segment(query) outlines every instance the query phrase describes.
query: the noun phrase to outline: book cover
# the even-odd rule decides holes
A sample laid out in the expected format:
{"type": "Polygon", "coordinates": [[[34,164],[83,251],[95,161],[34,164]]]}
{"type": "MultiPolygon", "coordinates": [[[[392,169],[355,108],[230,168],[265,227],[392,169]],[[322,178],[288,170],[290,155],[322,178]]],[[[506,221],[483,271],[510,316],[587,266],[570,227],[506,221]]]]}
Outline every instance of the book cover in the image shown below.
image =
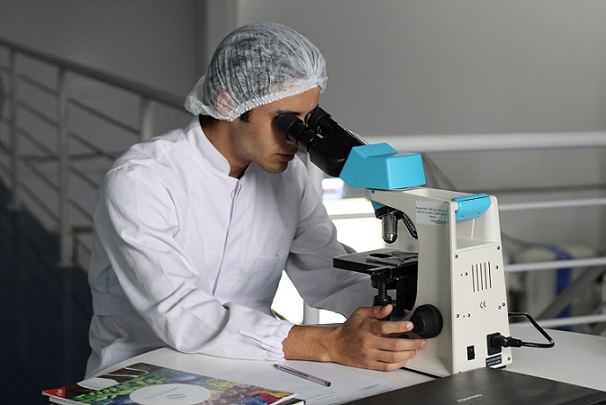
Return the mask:
{"type": "Polygon", "coordinates": [[[104,375],[67,386],[43,391],[42,394],[49,397],[49,402],[57,404],[120,405],[134,404],[149,405],[164,405],[168,403],[178,405],[204,405],[225,404],[264,405],[290,403],[295,395],[291,392],[271,390],[265,388],[167,368],[144,363],[137,363],[104,375]]]}

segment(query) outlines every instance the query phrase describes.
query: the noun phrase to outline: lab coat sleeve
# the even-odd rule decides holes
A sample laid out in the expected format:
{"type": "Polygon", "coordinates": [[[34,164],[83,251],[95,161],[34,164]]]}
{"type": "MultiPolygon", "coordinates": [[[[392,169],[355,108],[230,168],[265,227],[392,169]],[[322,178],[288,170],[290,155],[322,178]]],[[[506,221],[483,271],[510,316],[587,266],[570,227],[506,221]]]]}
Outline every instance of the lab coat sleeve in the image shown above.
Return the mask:
{"type": "Polygon", "coordinates": [[[361,306],[372,306],[373,298],[377,291],[372,287],[369,275],[333,268],[333,257],[352,252],[337,240],[337,230],[327,214],[320,197],[309,180],[308,176],[300,176],[300,184],[302,192],[299,208],[299,223],[287,263],[287,273],[305,302],[312,307],[334,311],[347,317],[356,309],[361,306]]]}
{"type": "Polygon", "coordinates": [[[233,358],[260,359],[283,359],[282,342],[293,325],[289,322],[278,320],[267,314],[240,305],[227,303],[223,305],[211,295],[208,281],[203,280],[205,269],[197,267],[173,238],[179,227],[171,194],[161,179],[149,168],[133,165],[112,170],[107,176],[95,214],[95,227],[121,287],[135,311],[141,316],[158,338],[177,350],[190,353],[194,352],[233,358]]]}

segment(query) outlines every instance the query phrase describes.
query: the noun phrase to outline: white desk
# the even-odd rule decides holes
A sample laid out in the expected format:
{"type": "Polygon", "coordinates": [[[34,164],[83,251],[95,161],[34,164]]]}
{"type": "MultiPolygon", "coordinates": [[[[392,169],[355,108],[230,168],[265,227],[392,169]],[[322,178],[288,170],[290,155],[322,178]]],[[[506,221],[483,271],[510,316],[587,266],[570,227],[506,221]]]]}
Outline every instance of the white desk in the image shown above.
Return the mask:
{"type": "MultiPolygon", "coordinates": [[[[570,383],[600,390],[606,391],[606,337],[554,330],[546,330],[555,341],[555,347],[548,349],[522,348],[513,348],[513,362],[505,369],[522,373],[570,383]]],[[[517,326],[512,324],[511,331],[512,336],[528,341],[539,342],[544,342],[543,338],[531,325],[517,326]]]]}
{"type": "MultiPolygon", "coordinates": [[[[383,391],[412,385],[431,380],[433,378],[406,370],[382,372],[353,368],[329,363],[290,361],[285,363],[334,382],[332,386],[327,388],[274,369],[269,362],[229,359],[193,354],[183,354],[168,348],[163,348],[130,359],[111,368],[113,370],[132,363],[145,362],[185,371],[278,389],[296,392],[311,405],[339,402],[335,399],[347,395],[344,401],[369,396],[364,393],[353,394],[343,380],[355,380],[371,386],[375,383],[384,384],[383,391]],[[312,400],[319,393],[325,397],[312,400]]],[[[548,331],[557,344],[551,349],[529,348],[513,348],[513,363],[505,368],[508,370],[575,384],[606,391],[606,337],[596,336],[553,330],[548,331]]],[[[529,326],[512,325],[511,330],[512,336],[526,341],[543,342],[544,338],[533,328],[529,326]]]]}

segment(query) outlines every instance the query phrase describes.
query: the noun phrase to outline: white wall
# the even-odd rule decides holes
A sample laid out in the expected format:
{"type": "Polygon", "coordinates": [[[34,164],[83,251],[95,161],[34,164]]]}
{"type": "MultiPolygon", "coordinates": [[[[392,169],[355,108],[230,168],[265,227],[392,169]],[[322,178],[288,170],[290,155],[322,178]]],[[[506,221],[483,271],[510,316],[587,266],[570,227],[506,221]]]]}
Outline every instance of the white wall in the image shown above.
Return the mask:
{"type": "Polygon", "coordinates": [[[198,27],[200,10],[204,11],[204,4],[193,0],[184,0],[177,3],[171,1],[143,0],[122,1],[116,0],[92,1],[68,0],[39,1],[35,0],[1,0],[0,5],[0,37],[23,45],[108,71],[123,77],[149,84],[164,90],[186,95],[202,69],[199,55],[204,53],[204,39],[198,27]]]}
{"type": "Polygon", "coordinates": [[[238,5],[238,23],[272,20],[294,27],[317,44],[327,58],[330,80],[322,101],[342,122],[363,134],[439,134],[606,130],[606,2],[599,0],[576,2],[565,0],[542,1],[530,0],[465,0],[461,1],[341,0],[324,1],[272,0],[239,0],[238,5]]]}
{"type": "Polygon", "coordinates": [[[593,131],[606,129],[606,10],[606,3],[600,0],[583,1],[467,0],[463,1],[337,0],[238,0],[218,1],[116,0],[94,1],[66,0],[0,0],[0,36],[15,42],[72,59],[185,96],[204,69],[209,55],[221,38],[236,25],[259,20],[272,20],[292,26],[318,45],[328,60],[330,81],[321,102],[343,124],[365,135],[382,135],[580,131],[593,131]]]}

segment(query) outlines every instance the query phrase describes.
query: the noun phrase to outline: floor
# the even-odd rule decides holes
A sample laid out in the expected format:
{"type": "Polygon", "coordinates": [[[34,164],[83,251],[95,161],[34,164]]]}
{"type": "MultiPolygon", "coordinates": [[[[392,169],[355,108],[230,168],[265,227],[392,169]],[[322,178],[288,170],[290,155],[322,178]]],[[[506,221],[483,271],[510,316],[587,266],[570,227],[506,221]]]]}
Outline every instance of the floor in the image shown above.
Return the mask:
{"type": "Polygon", "coordinates": [[[47,402],[41,395],[42,389],[58,387],[82,379],[87,358],[90,351],[87,338],[89,321],[92,313],[90,294],[84,270],[77,268],[61,268],[56,265],[58,248],[56,239],[42,228],[27,212],[6,210],[9,194],[4,186],[0,184],[0,366],[0,404],[42,404],[47,402]]]}

